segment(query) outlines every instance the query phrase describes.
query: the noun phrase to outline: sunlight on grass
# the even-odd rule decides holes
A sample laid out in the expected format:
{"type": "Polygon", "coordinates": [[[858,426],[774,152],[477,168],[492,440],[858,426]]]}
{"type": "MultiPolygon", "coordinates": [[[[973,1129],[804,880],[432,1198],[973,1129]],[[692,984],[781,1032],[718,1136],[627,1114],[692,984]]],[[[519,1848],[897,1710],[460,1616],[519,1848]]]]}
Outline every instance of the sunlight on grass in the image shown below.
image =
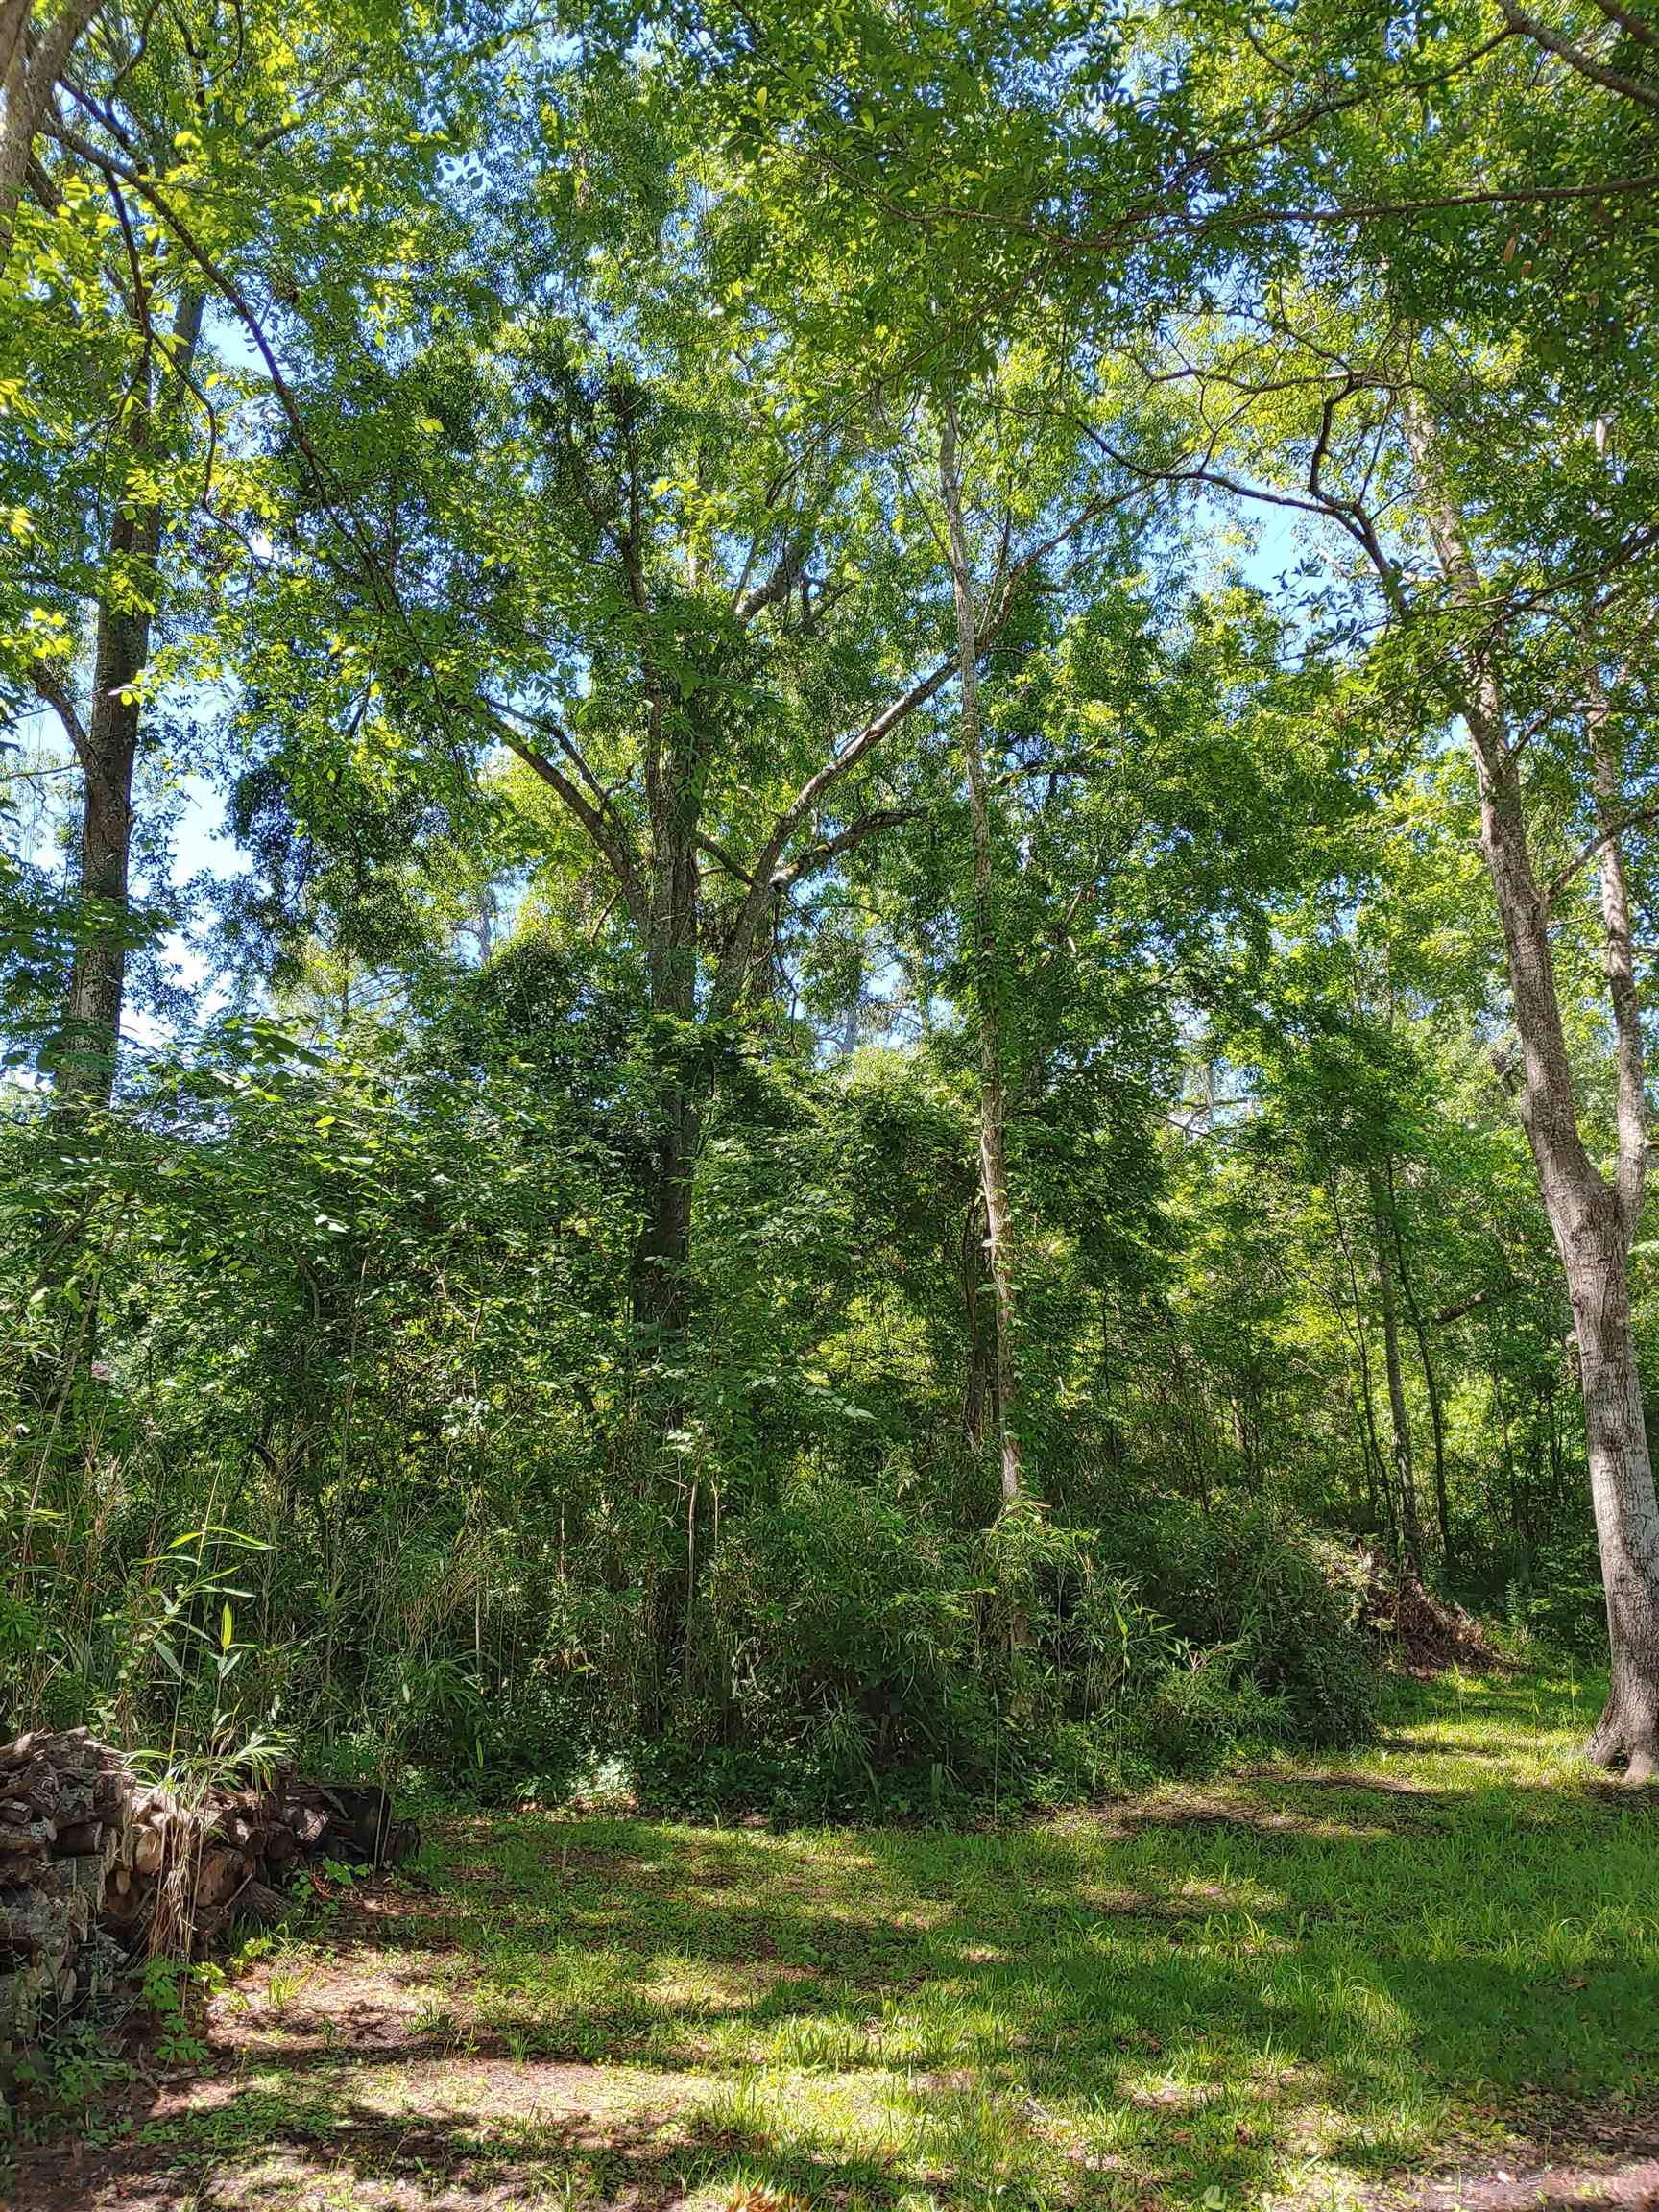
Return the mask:
{"type": "Polygon", "coordinates": [[[957,1836],[901,1831],[777,1835],[533,1815],[455,1826],[440,1896],[418,1910],[424,1949],[377,1950],[373,1934],[283,1957],[278,1971],[325,2003],[329,1973],[397,1972],[404,2049],[307,2053],[304,2074],[284,2070],[282,2011],[242,2002],[268,2032],[259,2066],[216,2105],[178,2120],[174,2147],[210,2142],[222,2163],[283,2138],[287,2189],[299,2140],[320,2189],[269,2201],[326,2203],[323,2169],[348,2163],[360,2204],[391,2203],[394,2134],[486,2203],[599,2205],[636,2199],[715,2206],[744,2181],[842,2207],[1209,2205],[1356,2203],[1365,2187],[1471,2143],[1496,2148],[1577,2107],[1611,2115],[1644,2106],[1659,2087],[1659,1811],[1601,1790],[1572,1760],[1594,1688],[1529,1678],[1393,1686],[1382,1741],[1355,1758],[1269,1764],[1003,1834],[957,1836]]]}

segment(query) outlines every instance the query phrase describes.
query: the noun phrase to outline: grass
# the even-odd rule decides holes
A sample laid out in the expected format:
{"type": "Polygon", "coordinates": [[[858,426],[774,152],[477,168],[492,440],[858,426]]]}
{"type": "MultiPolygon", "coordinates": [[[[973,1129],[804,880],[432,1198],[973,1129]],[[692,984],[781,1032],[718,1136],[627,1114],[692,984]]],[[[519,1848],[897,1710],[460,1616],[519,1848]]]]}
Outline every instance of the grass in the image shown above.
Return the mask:
{"type": "Polygon", "coordinates": [[[456,1821],[443,1833],[436,1892],[384,1903],[277,1953],[215,2002],[212,2032],[225,2071],[166,2100],[141,2130],[142,2155],[215,2204],[266,2206],[723,2204],[746,2182],[841,2209],[1194,2205],[1353,2203],[1452,2152],[1498,2163],[1527,2143],[1650,2121],[1659,2096],[1659,1803],[1614,1798],[1573,1763],[1590,1701],[1558,1680],[1393,1685],[1382,1743],[1352,1759],[1262,1767],[995,1836],[858,1830],[783,1835],[540,1815],[456,1821]]]}

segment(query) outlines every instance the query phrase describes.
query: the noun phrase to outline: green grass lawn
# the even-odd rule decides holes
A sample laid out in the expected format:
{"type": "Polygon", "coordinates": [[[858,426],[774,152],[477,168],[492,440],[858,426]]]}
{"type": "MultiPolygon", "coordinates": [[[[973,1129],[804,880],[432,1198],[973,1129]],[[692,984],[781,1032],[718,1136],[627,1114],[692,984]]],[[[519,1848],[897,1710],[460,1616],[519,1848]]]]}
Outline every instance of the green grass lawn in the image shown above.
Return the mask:
{"type": "Polygon", "coordinates": [[[1526,1678],[1391,1689],[1382,1742],[1353,1759],[1249,1769],[992,1836],[861,1830],[780,1835],[531,1814],[446,1825],[434,1893],[394,1898],[261,1960],[213,2006],[218,2078],[170,2092],[140,2128],[141,2154],[204,2206],[724,2204],[745,2181],[843,2208],[1350,2202],[1454,2155],[1499,2163],[1595,2128],[1634,2128],[1659,2106],[1659,1803],[1620,1799],[1573,1765],[1592,1693],[1526,1678]]]}

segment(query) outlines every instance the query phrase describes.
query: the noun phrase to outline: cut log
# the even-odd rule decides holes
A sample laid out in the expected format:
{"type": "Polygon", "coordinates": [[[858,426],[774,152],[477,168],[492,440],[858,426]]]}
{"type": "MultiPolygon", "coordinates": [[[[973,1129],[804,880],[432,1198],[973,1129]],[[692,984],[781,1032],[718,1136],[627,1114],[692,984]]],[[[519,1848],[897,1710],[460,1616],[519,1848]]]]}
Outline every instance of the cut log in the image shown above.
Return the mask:
{"type": "Polygon", "coordinates": [[[252,1866],[240,1854],[227,1850],[208,1849],[204,1852],[197,1873],[193,1890],[194,1901],[200,1907],[214,1907],[224,1904],[238,1887],[251,1878],[252,1866]]]}
{"type": "Polygon", "coordinates": [[[321,1842],[328,1826],[326,1815],[318,1807],[297,1807],[288,1824],[301,1848],[309,1848],[321,1842]]]}
{"type": "Polygon", "coordinates": [[[22,1828],[10,1826],[0,1829],[0,1882],[9,1879],[4,1863],[5,1860],[44,1857],[57,1839],[56,1824],[49,1819],[34,1819],[22,1828]]]}

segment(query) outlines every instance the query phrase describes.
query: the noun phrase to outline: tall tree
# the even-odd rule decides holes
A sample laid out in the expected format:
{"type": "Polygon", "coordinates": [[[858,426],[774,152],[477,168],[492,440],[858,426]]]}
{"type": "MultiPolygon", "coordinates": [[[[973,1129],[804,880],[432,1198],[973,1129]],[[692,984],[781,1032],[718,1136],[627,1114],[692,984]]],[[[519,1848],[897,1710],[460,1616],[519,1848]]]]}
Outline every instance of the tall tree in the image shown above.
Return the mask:
{"type": "Polygon", "coordinates": [[[1015,1254],[1006,1155],[1006,1113],[1000,1015],[1004,979],[996,911],[996,853],[980,711],[979,674],[980,643],[974,569],[965,519],[959,466],[957,415],[954,399],[945,402],[939,441],[939,472],[958,640],[959,729],[972,830],[972,962],[974,1017],[979,1032],[979,1168],[987,1257],[994,1293],[995,1373],[1001,1488],[1004,1504],[1012,1504],[1021,1495],[1022,1475],[1017,1386],[1015,1254]]]}
{"type": "MultiPolygon", "coordinates": [[[[127,476],[118,483],[95,604],[89,706],[83,713],[61,663],[37,658],[30,666],[36,686],[60,718],[81,770],[78,889],[81,913],[60,1025],[49,1054],[59,1094],[65,1100],[108,1106],[115,1081],[131,934],[131,876],[134,823],[133,784],[154,631],[161,609],[161,559],[164,519],[160,499],[139,488],[156,482],[168,458],[159,447],[179,416],[179,385],[191,383],[204,300],[200,282],[185,282],[168,338],[152,345],[148,328],[132,387],[122,402],[115,437],[127,455],[127,476]],[[156,381],[169,379],[159,408],[156,381]]],[[[156,312],[153,300],[145,305],[146,322],[156,312]]]]}
{"type": "MultiPolygon", "coordinates": [[[[1268,260],[1248,330],[1213,325],[1205,360],[1185,347],[1176,373],[1196,390],[1185,470],[1191,481],[1231,494],[1249,489],[1288,514],[1322,520],[1347,549],[1347,574],[1375,589],[1430,726],[1460,725],[1476,770],[1480,845],[1501,927],[1515,1058],[1505,1065],[1561,1262],[1575,1333],[1612,1656],[1611,1695],[1588,1750],[1639,1784],[1659,1770],[1659,1520],[1631,1320],[1629,1260],[1643,1200],[1647,1135],[1641,1013],[1630,948],[1624,849],[1645,815],[1647,737],[1637,672],[1659,585],[1653,561],[1651,423],[1620,403],[1651,356],[1651,331],[1606,321],[1603,284],[1644,301],[1655,296],[1651,256],[1616,220],[1623,194],[1644,184],[1629,104],[1500,39],[1498,52],[1471,19],[1458,27],[1465,59],[1423,81],[1417,128],[1407,132],[1377,93],[1257,164],[1255,190],[1345,197],[1355,208],[1294,273],[1268,260]],[[1617,1086],[1612,1129],[1602,1135],[1563,1011],[1585,982],[1574,954],[1590,916],[1563,934],[1564,902],[1589,864],[1598,867],[1603,998],[1617,1086]],[[1633,156],[1637,173],[1608,176],[1607,148],[1633,156]],[[1540,435],[1556,456],[1551,472],[1533,467],[1540,435]],[[1473,243],[1465,208],[1489,207],[1473,243]],[[1473,130],[1483,147],[1479,178],[1469,168],[1473,130]],[[1619,417],[1622,445],[1611,461],[1609,422],[1619,417]]],[[[1236,112],[1237,83],[1214,95],[1236,112]]]]}
{"type": "Polygon", "coordinates": [[[74,54],[58,52],[74,8],[16,29],[39,84],[31,112],[38,144],[26,164],[30,257],[5,278],[17,311],[0,339],[0,375],[17,368],[30,402],[0,442],[0,462],[33,562],[15,603],[0,606],[0,682],[18,700],[33,693],[56,712],[79,769],[79,926],[52,1062],[64,1097],[108,1103],[114,1080],[132,943],[136,765],[165,718],[164,690],[218,673],[210,600],[257,563],[261,412],[268,407],[302,458],[312,492],[349,532],[349,498],[306,432],[297,397],[280,371],[273,331],[299,304],[306,257],[325,270],[333,302],[373,291],[385,323],[397,294],[363,249],[375,209],[391,236],[418,226],[436,157],[417,120],[458,122],[477,89],[460,89],[457,58],[472,35],[502,26],[486,6],[416,39],[370,0],[302,10],[165,8],[131,22],[121,9],[84,10],[74,54]],[[167,617],[169,595],[199,617],[195,644],[167,617]]]}

